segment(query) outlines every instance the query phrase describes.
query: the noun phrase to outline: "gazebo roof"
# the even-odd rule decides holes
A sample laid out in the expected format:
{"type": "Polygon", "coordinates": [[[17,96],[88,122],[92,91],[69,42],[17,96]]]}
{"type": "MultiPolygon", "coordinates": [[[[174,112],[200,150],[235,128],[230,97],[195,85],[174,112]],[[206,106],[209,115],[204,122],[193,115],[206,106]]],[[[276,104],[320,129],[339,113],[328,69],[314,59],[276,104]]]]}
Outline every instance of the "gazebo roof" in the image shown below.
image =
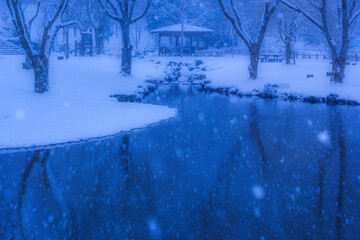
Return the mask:
{"type": "MultiPolygon", "coordinates": [[[[149,31],[152,33],[173,32],[177,33],[182,32],[182,28],[183,28],[182,24],[176,24],[174,25],[173,25],[156,29],[149,31]]],[[[213,30],[205,28],[192,25],[188,24],[185,24],[184,29],[184,33],[197,33],[202,32],[200,33],[214,32],[213,30]]]]}

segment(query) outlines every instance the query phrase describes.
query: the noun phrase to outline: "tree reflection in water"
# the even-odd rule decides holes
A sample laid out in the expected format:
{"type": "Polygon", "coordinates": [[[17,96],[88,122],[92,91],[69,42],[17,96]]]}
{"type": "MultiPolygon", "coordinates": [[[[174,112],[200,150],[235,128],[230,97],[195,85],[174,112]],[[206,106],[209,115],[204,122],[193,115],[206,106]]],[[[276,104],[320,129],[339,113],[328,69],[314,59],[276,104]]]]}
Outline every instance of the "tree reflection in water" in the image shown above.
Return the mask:
{"type": "Polygon", "coordinates": [[[27,239],[245,239],[353,239],[360,234],[360,215],[358,182],[360,129],[360,114],[351,108],[247,99],[233,99],[223,96],[184,92],[180,89],[173,89],[171,93],[161,93],[148,100],[158,104],[168,104],[179,109],[179,116],[175,119],[147,129],[97,141],[59,147],[49,150],[43,149],[24,153],[0,154],[0,206],[4,211],[0,213],[0,238],[27,239]],[[325,131],[329,134],[329,142],[319,142],[317,134],[325,131]],[[29,160],[23,162],[26,154],[30,155],[29,160]],[[310,118],[313,124],[308,124],[310,118]]]}

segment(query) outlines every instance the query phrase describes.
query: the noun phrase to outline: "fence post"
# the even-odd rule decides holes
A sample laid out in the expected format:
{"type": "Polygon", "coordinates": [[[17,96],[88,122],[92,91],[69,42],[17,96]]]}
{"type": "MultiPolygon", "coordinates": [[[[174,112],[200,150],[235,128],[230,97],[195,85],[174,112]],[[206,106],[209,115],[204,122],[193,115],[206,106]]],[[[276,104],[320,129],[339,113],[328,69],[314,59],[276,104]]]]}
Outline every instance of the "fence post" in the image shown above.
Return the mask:
{"type": "Polygon", "coordinates": [[[355,65],[357,65],[358,57],[356,51],[355,54],[355,65]]]}

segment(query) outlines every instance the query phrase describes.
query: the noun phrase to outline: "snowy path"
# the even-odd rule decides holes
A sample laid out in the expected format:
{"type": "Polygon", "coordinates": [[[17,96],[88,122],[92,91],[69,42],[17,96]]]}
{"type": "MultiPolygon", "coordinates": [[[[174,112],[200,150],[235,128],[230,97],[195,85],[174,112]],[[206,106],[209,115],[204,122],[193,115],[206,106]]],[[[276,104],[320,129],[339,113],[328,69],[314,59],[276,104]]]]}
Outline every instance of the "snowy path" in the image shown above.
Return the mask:
{"type": "Polygon", "coordinates": [[[20,68],[24,56],[0,56],[0,149],[37,146],[82,140],[84,139],[112,135],[120,132],[143,127],[176,116],[176,110],[163,106],[159,106],[136,103],[120,103],[108,96],[112,94],[131,94],[144,84],[144,80],[161,76],[162,70],[156,69],[156,65],[149,62],[139,60],[134,63],[134,72],[133,77],[126,78],[119,75],[120,61],[116,58],[105,57],[97,58],[73,58],[68,61],[59,61],[52,59],[50,69],[50,92],[43,95],[35,94],[33,90],[33,71],[26,71],[20,68]]]}

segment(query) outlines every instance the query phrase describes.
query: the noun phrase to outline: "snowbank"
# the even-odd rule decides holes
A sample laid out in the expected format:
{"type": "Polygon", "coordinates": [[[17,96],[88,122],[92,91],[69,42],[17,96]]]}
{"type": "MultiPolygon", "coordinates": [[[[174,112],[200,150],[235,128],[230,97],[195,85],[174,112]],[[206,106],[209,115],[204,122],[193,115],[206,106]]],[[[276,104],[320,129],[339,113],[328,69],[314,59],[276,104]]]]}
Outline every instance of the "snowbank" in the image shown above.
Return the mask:
{"type": "Polygon", "coordinates": [[[173,57],[165,58],[157,58],[165,64],[170,61],[189,63],[194,62],[196,58],[204,61],[203,67],[206,68],[206,79],[211,82],[206,86],[214,90],[224,88],[226,92],[237,92],[241,95],[257,95],[266,91],[269,86],[276,86],[276,94],[280,95],[293,96],[303,99],[312,97],[324,99],[330,95],[337,95],[341,99],[360,102],[360,68],[359,63],[357,66],[349,65],[346,70],[346,78],[342,84],[338,84],[330,83],[330,78],[325,75],[331,71],[331,66],[329,61],[310,59],[303,60],[299,58],[296,65],[286,65],[283,63],[259,63],[258,79],[255,80],[249,79],[248,69],[249,59],[245,56],[236,56],[235,58],[227,57],[186,57],[182,59],[173,57]],[[314,78],[307,78],[307,75],[314,75],[314,78]]]}
{"type": "Polygon", "coordinates": [[[90,58],[73,58],[67,61],[58,61],[52,58],[50,69],[50,92],[42,95],[37,94],[33,92],[33,71],[28,71],[21,69],[24,56],[0,56],[0,149],[36,146],[76,141],[85,139],[105,136],[146,126],[175,116],[176,110],[163,106],[159,106],[136,103],[120,103],[108,96],[112,94],[132,94],[144,85],[144,80],[160,77],[163,71],[161,67],[149,61],[138,60],[134,62],[134,71],[132,77],[124,77],[119,74],[120,64],[119,59],[110,57],[90,58]]]}
{"type": "Polygon", "coordinates": [[[234,59],[228,58],[223,59],[218,70],[213,71],[208,73],[208,79],[212,81],[210,85],[213,87],[225,87],[223,86],[234,87],[244,93],[249,93],[255,91],[262,91],[268,84],[280,86],[278,87],[279,94],[284,93],[300,96],[309,96],[325,98],[329,95],[338,95],[339,98],[360,101],[360,66],[355,66],[351,65],[347,66],[346,77],[343,84],[338,84],[330,83],[330,78],[325,75],[331,71],[331,66],[329,61],[319,60],[298,60],[297,65],[286,65],[283,63],[259,63],[259,71],[257,80],[252,80],[248,78],[247,68],[248,58],[239,57],[234,59]],[[314,78],[307,78],[307,75],[314,75],[314,78]]]}

